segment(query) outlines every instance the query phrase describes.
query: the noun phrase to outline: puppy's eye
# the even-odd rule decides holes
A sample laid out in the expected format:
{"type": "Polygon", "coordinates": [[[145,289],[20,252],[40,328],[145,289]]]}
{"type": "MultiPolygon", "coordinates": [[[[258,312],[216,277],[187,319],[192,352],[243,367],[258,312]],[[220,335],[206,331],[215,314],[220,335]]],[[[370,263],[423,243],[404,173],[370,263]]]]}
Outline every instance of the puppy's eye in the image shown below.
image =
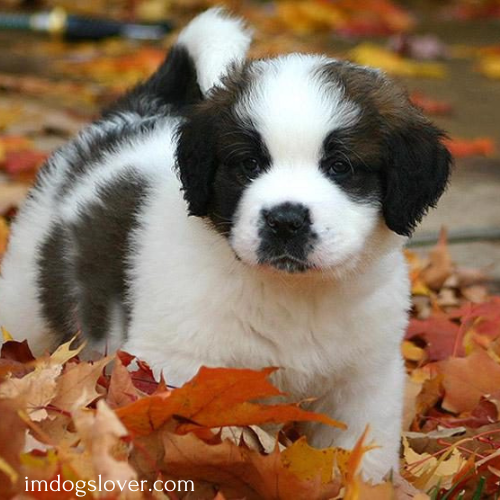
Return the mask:
{"type": "Polygon", "coordinates": [[[330,177],[335,178],[341,178],[346,177],[352,173],[352,167],[349,162],[336,159],[326,160],[323,164],[323,169],[326,174],[330,177]]]}
{"type": "Polygon", "coordinates": [[[248,177],[255,177],[261,170],[261,166],[258,161],[254,158],[247,158],[240,163],[240,165],[242,169],[248,177]]]}

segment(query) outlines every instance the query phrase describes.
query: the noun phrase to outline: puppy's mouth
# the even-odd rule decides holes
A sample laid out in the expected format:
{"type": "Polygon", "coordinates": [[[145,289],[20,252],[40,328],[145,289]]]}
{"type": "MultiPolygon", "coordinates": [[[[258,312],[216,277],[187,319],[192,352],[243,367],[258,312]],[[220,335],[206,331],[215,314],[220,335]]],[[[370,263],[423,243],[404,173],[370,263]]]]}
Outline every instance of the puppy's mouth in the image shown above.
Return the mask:
{"type": "Polygon", "coordinates": [[[288,253],[285,253],[280,255],[271,257],[263,258],[259,259],[259,265],[265,265],[270,266],[280,271],[283,271],[289,273],[303,273],[309,270],[314,269],[314,266],[308,262],[302,259],[296,257],[288,253]]]}

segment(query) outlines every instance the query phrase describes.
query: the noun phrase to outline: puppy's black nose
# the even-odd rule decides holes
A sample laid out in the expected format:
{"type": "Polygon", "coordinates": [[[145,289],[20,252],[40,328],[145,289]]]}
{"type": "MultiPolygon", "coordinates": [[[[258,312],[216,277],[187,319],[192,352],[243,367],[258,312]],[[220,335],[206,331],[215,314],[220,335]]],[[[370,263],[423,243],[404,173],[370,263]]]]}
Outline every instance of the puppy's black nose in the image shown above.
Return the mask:
{"type": "Polygon", "coordinates": [[[286,202],[269,209],[263,210],[263,216],[267,226],[275,233],[281,236],[291,236],[299,231],[307,228],[311,224],[310,220],[309,209],[302,204],[286,202]]]}

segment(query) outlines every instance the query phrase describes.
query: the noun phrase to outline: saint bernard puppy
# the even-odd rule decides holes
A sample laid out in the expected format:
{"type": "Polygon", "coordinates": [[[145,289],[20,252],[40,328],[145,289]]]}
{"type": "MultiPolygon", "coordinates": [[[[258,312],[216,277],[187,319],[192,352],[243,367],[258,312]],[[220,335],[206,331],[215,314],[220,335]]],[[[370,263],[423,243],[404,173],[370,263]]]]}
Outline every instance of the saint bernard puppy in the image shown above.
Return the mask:
{"type": "Polygon", "coordinates": [[[366,428],[379,447],[366,454],[363,475],[377,482],[398,465],[404,372],[399,346],[407,324],[410,304],[408,272],[402,250],[406,238],[446,188],[451,162],[450,154],[441,142],[444,135],[409,102],[406,92],[379,71],[328,57],[295,53],[271,59],[245,60],[252,33],[239,21],[217,8],[197,16],[181,33],[165,62],[150,79],[138,85],[48,160],[13,225],[10,245],[2,264],[0,286],[0,322],[16,339],[27,338],[34,351],[49,349],[79,333],[93,345],[110,350],[120,347],[163,371],[168,383],[178,386],[192,377],[202,365],[251,368],[280,367],[273,381],[295,401],[315,397],[310,407],[348,424],[347,431],[311,424],[305,431],[312,445],[352,447],[366,428]]]}

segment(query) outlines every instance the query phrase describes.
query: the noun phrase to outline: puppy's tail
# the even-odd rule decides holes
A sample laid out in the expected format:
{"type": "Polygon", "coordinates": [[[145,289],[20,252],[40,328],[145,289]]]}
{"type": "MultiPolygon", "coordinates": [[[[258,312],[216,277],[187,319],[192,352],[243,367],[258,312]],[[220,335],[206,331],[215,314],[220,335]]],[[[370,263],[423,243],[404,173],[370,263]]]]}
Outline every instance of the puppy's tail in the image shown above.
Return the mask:
{"type": "Polygon", "coordinates": [[[223,77],[232,65],[243,62],[251,42],[251,31],[246,27],[241,19],[229,16],[222,8],[211,8],[193,19],[180,33],[177,42],[172,48],[166,59],[154,74],[146,81],[138,85],[114,105],[104,116],[119,112],[130,111],[146,116],[158,113],[159,107],[166,106],[174,110],[178,109],[201,100],[214,85],[218,85],[223,77]]]}
{"type": "Polygon", "coordinates": [[[195,65],[198,84],[202,93],[206,94],[213,86],[219,84],[221,79],[232,64],[243,62],[251,42],[252,32],[246,27],[241,19],[228,16],[222,8],[213,8],[196,17],[180,34],[178,40],[178,45],[186,48],[195,65]]]}

